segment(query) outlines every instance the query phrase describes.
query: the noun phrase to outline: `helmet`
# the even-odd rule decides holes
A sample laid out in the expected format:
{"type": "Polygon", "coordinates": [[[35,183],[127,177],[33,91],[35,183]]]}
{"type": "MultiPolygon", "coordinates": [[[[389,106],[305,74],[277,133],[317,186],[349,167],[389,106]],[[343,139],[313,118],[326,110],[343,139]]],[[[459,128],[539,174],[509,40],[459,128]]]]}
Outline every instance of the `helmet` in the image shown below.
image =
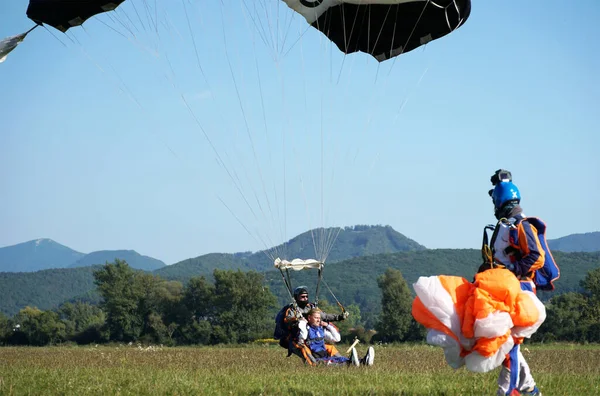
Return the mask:
{"type": "Polygon", "coordinates": [[[496,211],[500,210],[507,202],[511,202],[520,203],[521,198],[520,193],[516,185],[509,181],[506,182],[499,182],[490,192],[496,211]]]}
{"type": "Polygon", "coordinates": [[[295,299],[296,299],[302,294],[308,294],[308,287],[306,286],[299,286],[295,288],[293,294],[295,299]]]}

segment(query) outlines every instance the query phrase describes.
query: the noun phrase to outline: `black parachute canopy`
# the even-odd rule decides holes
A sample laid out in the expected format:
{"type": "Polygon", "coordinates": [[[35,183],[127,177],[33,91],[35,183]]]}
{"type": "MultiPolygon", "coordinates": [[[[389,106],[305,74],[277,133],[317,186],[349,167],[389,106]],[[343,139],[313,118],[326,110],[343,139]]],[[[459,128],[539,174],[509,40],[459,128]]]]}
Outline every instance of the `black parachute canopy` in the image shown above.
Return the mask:
{"type": "Polygon", "coordinates": [[[293,9],[303,15],[310,24],[328,37],[343,52],[347,54],[360,51],[370,54],[379,61],[383,61],[415,49],[429,42],[445,36],[464,24],[471,12],[471,0],[341,0],[283,0],[293,9]]]}
{"type": "Polygon", "coordinates": [[[89,18],[97,14],[113,10],[126,0],[30,0],[26,15],[37,24],[47,24],[63,32],[74,26],[79,26],[89,18]]]}

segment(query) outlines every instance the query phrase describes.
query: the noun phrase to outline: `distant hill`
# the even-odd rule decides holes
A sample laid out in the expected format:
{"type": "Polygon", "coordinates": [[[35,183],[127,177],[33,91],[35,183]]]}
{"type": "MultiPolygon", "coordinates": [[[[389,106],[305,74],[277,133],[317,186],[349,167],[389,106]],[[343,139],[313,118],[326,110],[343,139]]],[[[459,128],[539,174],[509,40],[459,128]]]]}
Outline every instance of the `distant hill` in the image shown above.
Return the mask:
{"type": "Polygon", "coordinates": [[[55,268],[65,268],[75,261],[83,257],[84,253],[78,252],[56,242],[50,239],[38,239],[14,245],[0,248],[0,272],[29,272],[55,268]]]}
{"type": "Polygon", "coordinates": [[[600,251],[600,232],[588,232],[590,233],[574,234],[552,240],[548,240],[548,244],[552,250],[567,252],[589,252],[600,251]]]}
{"type": "Polygon", "coordinates": [[[37,307],[44,310],[55,308],[62,303],[76,297],[94,294],[96,288],[92,273],[95,267],[84,267],[80,268],[72,268],[54,269],[24,273],[0,273],[0,289],[1,293],[0,304],[0,312],[11,316],[17,313],[21,309],[28,305],[37,307]]]}
{"type": "Polygon", "coordinates": [[[396,231],[391,226],[374,226],[358,225],[353,227],[317,229],[299,235],[285,243],[266,251],[238,253],[233,254],[213,253],[182,261],[155,271],[156,274],[167,279],[174,279],[185,281],[193,276],[205,276],[210,277],[215,268],[224,269],[238,269],[246,271],[251,270],[262,272],[273,269],[273,260],[268,257],[274,255],[287,259],[300,258],[315,258],[315,253],[313,237],[319,240],[327,239],[323,235],[331,236],[331,242],[337,234],[335,242],[327,258],[327,264],[351,258],[384,253],[392,253],[404,251],[416,251],[427,250],[422,245],[396,231]]]}
{"type": "MultiPolygon", "coordinates": [[[[331,300],[327,285],[345,305],[354,303],[359,304],[364,318],[374,317],[379,311],[380,297],[376,279],[389,267],[400,269],[410,285],[420,276],[443,274],[458,275],[471,279],[481,260],[480,251],[476,249],[428,249],[387,226],[355,226],[342,229],[329,229],[325,232],[340,231],[326,264],[323,276],[328,285],[321,284],[321,299],[331,300]]],[[[0,273],[0,312],[11,316],[27,305],[36,306],[41,309],[52,309],[66,301],[81,300],[97,302],[99,298],[95,288],[91,265],[114,261],[115,255],[124,257],[121,252],[128,252],[131,256],[125,259],[132,267],[135,260],[145,257],[131,251],[92,252],[88,257],[49,240],[38,240],[21,244],[24,258],[32,249],[31,243],[40,250],[50,245],[49,252],[63,251],[75,253],[76,259],[64,264],[66,260],[45,260],[65,266],[73,264],[73,268],[55,269],[24,273],[0,273]]],[[[214,253],[190,259],[168,266],[158,260],[148,258],[151,263],[164,265],[152,272],[166,279],[186,282],[192,277],[204,275],[211,279],[214,268],[227,269],[254,270],[265,273],[266,283],[282,302],[286,297],[279,271],[273,270],[273,261],[262,252],[243,252],[234,254],[214,253]]],[[[562,272],[554,294],[580,290],[579,282],[584,278],[589,270],[600,267],[600,252],[580,252],[566,253],[553,246],[553,252],[562,272]]],[[[313,244],[311,232],[306,232],[273,249],[281,254],[281,258],[314,258],[313,244]]],[[[312,288],[315,284],[316,271],[303,271],[293,274],[293,285],[305,283],[312,288]]],[[[8,252],[14,252],[13,247],[0,249],[0,257],[6,257],[8,252]]],[[[545,293],[539,292],[542,299],[549,298],[545,293]]],[[[550,247],[556,241],[565,239],[549,240],[550,247]]]]}
{"type": "Polygon", "coordinates": [[[165,267],[166,265],[163,261],[147,256],[140,255],[140,254],[133,250],[103,250],[90,253],[81,258],[68,266],[69,268],[82,267],[96,265],[102,265],[108,262],[113,262],[117,259],[125,260],[133,268],[149,271],[153,271],[157,269],[165,267]]]}
{"type": "MultiPolygon", "coordinates": [[[[327,264],[324,270],[324,282],[321,286],[320,298],[333,302],[328,287],[344,305],[357,304],[361,310],[361,316],[366,320],[373,320],[380,310],[381,295],[377,283],[377,278],[383,274],[388,267],[399,269],[410,285],[420,276],[444,274],[462,276],[471,279],[481,260],[480,250],[475,249],[433,249],[427,250],[364,256],[327,264]]],[[[40,271],[32,273],[0,273],[0,288],[2,295],[0,299],[0,312],[11,316],[27,305],[34,306],[44,310],[56,308],[65,301],[81,300],[95,302],[99,300],[95,288],[92,271],[97,267],[72,268],[40,271]]],[[[580,290],[579,282],[584,279],[589,270],[600,267],[600,252],[586,253],[566,253],[557,251],[553,254],[561,269],[561,277],[556,283],[556,293],[538,292],[538,296],[544,300],[558,293],[580,290]]],[[[271,269],[265,273],[266,283],[283,304],[287,297],[279,271],[271,269]]],[[[305,284],[309,287],[312,300],[316,284],[316,271],[301,271],[292,275],[293,285],[305,284]]],[[[219,260],[219,255],[213,255],[212,259],[219,260]]],[[[155,274],[170,267],[166,267],[153,273],[155,274]]],[[[189,279],[187,273],[183,280],[189,279]]]]}

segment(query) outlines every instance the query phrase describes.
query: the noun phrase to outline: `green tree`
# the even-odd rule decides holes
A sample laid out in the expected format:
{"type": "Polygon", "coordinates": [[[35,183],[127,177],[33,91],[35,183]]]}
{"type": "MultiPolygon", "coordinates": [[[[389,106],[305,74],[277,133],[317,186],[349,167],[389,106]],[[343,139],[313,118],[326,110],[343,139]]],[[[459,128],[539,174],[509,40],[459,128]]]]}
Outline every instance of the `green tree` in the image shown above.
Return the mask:
{"type": "Polygon", "coordinates": [[[74,302],[76,303],[67,302],[60,306],[57,312],[61,320],[65,325],[65,331],[67,339],[74,339],[91,328],[100,328],[105,322],[105,313],[98,307],[85,302],[74,302]]]}
{"type": "Polygon", "coordinates": [[[136,272],[123,260],[116,259],[114,263],[108,263],[98,270],[94,271],[95,282],[102,297],[101,307],[106,314],[106,322],[110,335],[110,339],[124,342],[136,340],[143,333],[145,322],[145,316],[149,314],[148,310],[150,304],[147,297],[152,291],[152,282],[147,275],[136,272]]]}
{"type": "Polygon", "coordinates": [[[197,321],[213,319],[215,314],[214,304],[215,286],[207,281],[205,277],[199,277],[191,278],[184,291],[183,303],[190,314],[190,317],[197,321]]]}
{"type": "Polygon", "coordinates": [[[216,310],[216,315],[213,321],[213,330],[214,342],[238,342],[243,343],[268,336],[272,333],[273,323],[270,313],[275,308],[276,298],[267,287],[263,286],[263,275],[252,271],[251,272],[215,270],[213,274],[215,279],[215,285],[214,306],[216,310]]]}
{"type": "Polygon", "coordinates": [[[0,345],[6,344],[7,341],[12,332],[12,324],[9,318],[2,313],[0,311],[0,345]]]}
{"type": "Polygon", "coordinates": [[[585,278],[580,283],[581,287],[588,292],[591,297],[600,301],[600,268],[596,268],[591,270],[587,273],[585,278]]]}
{"type": "Polygon", "coordinates": [[[16,325],[18,324],[19,331],[25,335],[29,345],[41,346],[60,342],[65,339],[65,324],[61,322],[57,313],[52,311],[42,311],[37,308],[28,306],[24,308],[15,316],[14,321],[16,325]]]}
{"type": "Polygon", "coordinates": [[[400,271],[389,267],[384,274],[378,278],[378,284],[382,293],[382,298],[381,303],[382,307],[382,311],[376,328],[378,332],[377,338],[386,342],[403,341],[407,336],[413,320],[411,311],[412,305],[412,297],[409,288],[400,271]]]}
{"type": "MultiPolygon", "coordinates": [[[[179,325],[177,336],[178,341],[187,344],[209,344],[211,341],[212,327],[212,323],[215,319],[216,311],[214,305],[215,286],[203,276],[191,278],[185,287],[183,293],[183,297],[180,302],[179,325]]],[[[227,339],[225,334],[224,341],[227,339]]]]}
{"type": "Polygon", "coordinates": [[[546,307],[546,318],[544,322],[531,338],[536,341],[556,341],[560,340],[579,341],[583,341],[585,335],[581,325],[583,316],[587,306],[587,298],[580,293],[570,292],[553,297],[546,307]]]}

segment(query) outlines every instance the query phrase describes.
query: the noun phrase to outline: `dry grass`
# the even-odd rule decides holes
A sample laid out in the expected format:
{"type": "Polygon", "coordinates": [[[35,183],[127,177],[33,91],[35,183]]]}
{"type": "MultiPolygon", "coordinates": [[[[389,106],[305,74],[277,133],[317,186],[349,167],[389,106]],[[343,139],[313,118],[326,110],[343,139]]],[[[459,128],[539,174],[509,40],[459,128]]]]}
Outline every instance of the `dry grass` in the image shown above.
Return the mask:
{"type": "MultiPolygon", "coordinates": [[[[296,356],[286,358],[284,349],[272,345],[254,346],[162,348],[158,347],[142,348],[135,346],[52,347],[39,348],[15,347],[0,348],[0,395],[40,394],[83,395],[165,395],[231,394],[308,395],[318,394],[335,395],[361,394],[386,395],[494,395],[498,370],[484,374],[470,373],[463,369],[454,371],[445,364],[441,349],[422,345],[376,346],[376,358],[374,367],[305,367],[296,356]]],[[[600,346],[551,345],[530,347],[524,353],[538,383],[545,395],[589,395],[600,394],[600,346]]],[[[359,346],[364,353],[364,346],[359,346]]]]}

